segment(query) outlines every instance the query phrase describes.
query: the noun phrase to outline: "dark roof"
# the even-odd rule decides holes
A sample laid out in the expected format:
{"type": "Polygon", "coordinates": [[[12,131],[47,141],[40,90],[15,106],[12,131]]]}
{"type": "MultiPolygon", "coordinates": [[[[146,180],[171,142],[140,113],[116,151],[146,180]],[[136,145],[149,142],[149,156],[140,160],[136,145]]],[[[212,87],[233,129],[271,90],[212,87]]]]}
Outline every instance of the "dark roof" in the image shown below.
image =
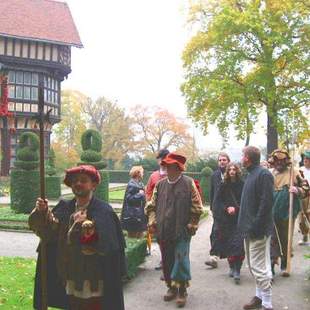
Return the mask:
{"type": "Polygon", "coordinates": [[[0,0],[0,35],[11,37],[55,43],[58,44],[71,45],[79,47],[83,47],[77,30],[68,6],[66,3],[52,0],[0,0]]]}

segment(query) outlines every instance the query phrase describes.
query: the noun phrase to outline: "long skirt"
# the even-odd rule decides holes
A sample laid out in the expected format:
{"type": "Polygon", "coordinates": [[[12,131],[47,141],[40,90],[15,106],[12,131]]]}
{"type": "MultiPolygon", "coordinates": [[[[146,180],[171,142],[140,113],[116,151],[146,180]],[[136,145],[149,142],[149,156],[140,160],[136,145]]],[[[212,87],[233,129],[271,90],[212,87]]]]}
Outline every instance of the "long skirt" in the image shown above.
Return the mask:
{"type": "Polygon", "coordinates": [[[188,287],[191,279],[189,254],[191,237],[192,236],[184,235],[175,241],[170,241],[160,240],[159,244],[161,249],[162,255],[162,259],[164,278],[166,283],[168,287],[188,287]]]}

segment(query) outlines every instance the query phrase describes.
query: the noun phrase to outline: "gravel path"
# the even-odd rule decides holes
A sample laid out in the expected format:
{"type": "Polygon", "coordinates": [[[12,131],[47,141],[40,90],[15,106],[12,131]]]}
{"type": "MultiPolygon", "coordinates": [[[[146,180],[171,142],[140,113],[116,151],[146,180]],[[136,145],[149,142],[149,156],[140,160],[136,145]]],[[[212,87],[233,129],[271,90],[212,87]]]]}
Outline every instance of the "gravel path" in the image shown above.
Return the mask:
{"type": "MultiPolygon", "coordinates": [[[[242,309],[242,305],[252,297],[254,293],[254,282],[246,265],[243,266],[242,272],[241,285],[236,286],[227,275],[228,268],[225,260],[221,261],[218,269],[209,270],[204,264],[209,247],[209,236],[211,224],[210,218],[203,222],[197,234],[192,241],[191,255],[192,273],[193,279],[191,287],[189,289],[189,296],[186,308],[197,310],[238,310],[242,309]]],[[[174,302],[166,303],[162,301],[162,296],[166,289],[163,282],[159,280],[160,272],[153,269],[158,264],[159,258],[159,252],[157,246],[153,246],[152,254],[142,266],[136,278],[125,285],[125,294],[126,310],[171,309],[176,309],[174,302]]],[[[293,272],[290,278],[276,277],[273,291],[274,309],[306,310],[310,310],[310,281],[306,279],[306,270],[310,268],[309,260],[304,259],[303,255],[310,252],[310,247],[303,247],[296,245],[294,247],[294,257],[292,262],[293,272]]],[[[34,235],[30,233],[20,233],[4,232],[0,231],[0,256],[12,256],[35,257],[36,253],[35,250],[39,239],[34,235]]],[[[299,236],[295,232],[295,245],[299,236]]]]}

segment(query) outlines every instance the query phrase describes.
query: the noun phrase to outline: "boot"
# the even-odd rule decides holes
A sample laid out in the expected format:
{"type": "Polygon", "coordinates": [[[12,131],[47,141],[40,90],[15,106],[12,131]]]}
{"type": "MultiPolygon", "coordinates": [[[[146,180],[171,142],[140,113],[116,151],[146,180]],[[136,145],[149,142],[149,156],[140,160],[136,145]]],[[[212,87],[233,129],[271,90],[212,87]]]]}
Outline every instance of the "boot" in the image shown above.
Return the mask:
{"type": "Polygon", "coordinates": [[[187,291],[185,287],[180,287],[179,289],[178,296],[176,300],[177,307],[182,308],[185,306],[187,299],[187,291]]]}
{"type": "Polygon", "coordinates": [[[177,297],[178,290],[176,289],[178,288],[173,287],[169,287],[167,291],[163,298],[164,300],[164,301],[168,302],[171,301],[177,297]]]}
{"type": "Polygon", "coordinates": [[[235,263],[235,267],[233,276],[234,278],[235,284],[240,284],[240,272],[242,264],[242,261],[241,260],[237,260],[235,263]]]}
{"type": "Polygon", "coordinates": [[[281,276],[284,277],[289,277],[290,275],[288,271],[285,269],[287,269],[287,265],[286,258],[281,258],[281,276]]]}

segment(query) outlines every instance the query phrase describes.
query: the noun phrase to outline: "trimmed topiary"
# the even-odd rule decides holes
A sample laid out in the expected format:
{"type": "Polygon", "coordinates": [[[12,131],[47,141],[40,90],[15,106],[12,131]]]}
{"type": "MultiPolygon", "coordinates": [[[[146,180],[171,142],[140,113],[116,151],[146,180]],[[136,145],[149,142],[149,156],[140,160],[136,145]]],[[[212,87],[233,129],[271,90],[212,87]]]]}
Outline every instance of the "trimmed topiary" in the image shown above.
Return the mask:
{"type": "Polygon", "coordinates": [[[46,174],[50,176],[54,176],[55,175],[57,171],[55,165],[55,160],[56,158],[54,150],[51,148],[49,152],[47,163],[45,170],[46,174]]]}
{"type": "Polygon", "coordinates": [[[35,206],[36,199],[39,197],[40,186],[39,171],[37,170],[33,170],[15,169],[15,168],[11,170],[10,180],[11,192],[10,194],[11,198],[11,209],[18,213],[23,213],[25,214],[30,213],[35,206]]]}
{"type": "Polygon", "coordinates": [[[61,179],[59,176],[53,175],[55,176],[47,176],[45,177],[46,185],[46,195],[48,199],[52,199],[57,200],[61,195],[61,179]]]}
{"type": "Polygon", "coordinates": [[[100,153],[102,149],[102,138],[99,132],[95,130],[91,129],[87,129],[83,134],[81,138],[81,143],[83,151],[89,150],[93,150],[100,153]]]}
{"type": "Polygon", "coordinates": [[[10,185],[11,197],[11,208],[18,213],[30,213],[33,208],[34,208],[36,200],[39,195],[40,187],[39,172],[37,169],[39,165],[39,138],[34,132],[25,132],[20,137],[19,144],[17,149],[15,165],[11,172],[11,181],[10,185]]]}
{"type": "Polygon", "coordinates": [[[99,172],[101,176],[102,181],[97,187],[95,193],[94,193],[96,197],[106,202],[110,201],[109,200],[109,172],[102,170],[106,167],[106,163],[102,159],[102,153],[101,155],[102,147],[102,140],[101,136],[99,132],[95,130],[89,129],[84,132],[81,138],[81,142],[83,151],[81,154],[81,161],[79,165],[85,164],[94,166],[99,172]]]}
{"type": "Polygon", "coordinates": [[[209,195],[210,187],[210,183],[211,175],[213,174],[213,170],[209,167],[204,167],[201,172],[201,176],[200,185],[202,190],[203,196],[205,202],[210,202],[209,195]]]}

